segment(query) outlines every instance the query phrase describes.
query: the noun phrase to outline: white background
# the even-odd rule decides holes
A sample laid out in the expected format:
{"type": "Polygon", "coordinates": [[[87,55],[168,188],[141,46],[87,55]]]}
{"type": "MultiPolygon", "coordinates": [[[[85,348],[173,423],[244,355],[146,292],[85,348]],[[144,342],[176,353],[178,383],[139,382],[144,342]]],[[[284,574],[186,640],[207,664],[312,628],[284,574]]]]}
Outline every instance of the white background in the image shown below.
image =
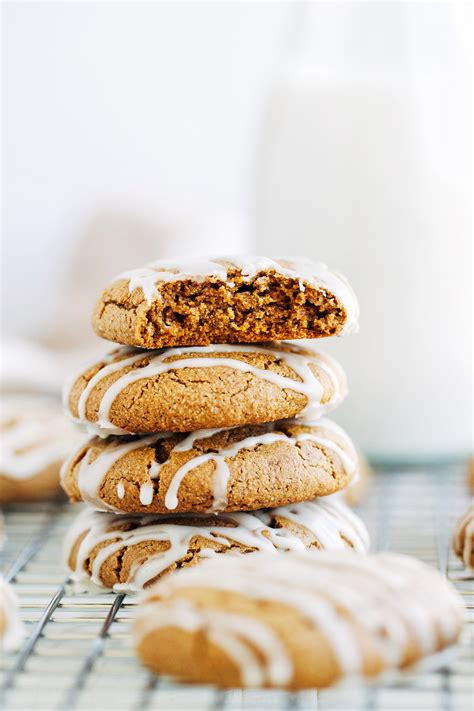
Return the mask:
{"type": "MultiPolygon", "coordinates": [[[[3,106],[5,144],[4,169],[4,295],[16,291],[15,310],[7,309],[3,321],[9,332],[22,335],[39,332],[56,299],[56,287],[75,243],[89,234],[88,247],[102,256],[101,240],[106,240],[107,251],[121,250],[120,240],[155,233],[156,245],[149,259],[175,250],[159,232],[179,221],[239,215],[248,208],[257,123],[264,96],[264,85],[274,70],[290,9],[288,5],[196,3],[6,3],[4,10],[4,83],[3,106]]],[[[112,263],[107,274],[112,278],[118,266],[112,263]]]]}
{"type": "Polygon", "coordinates": [[[470,3],[428,2],[275,3],[233,2],[6,2],[3,7],[3,197],[2,328],[9,338],[35,339],[79,349],[95,341],[88,322],[93,300],[107,280],[123,269],[166,255],[259,251],[267,254],[304,253],[346,271],[360,296],[362,311],[360,336],[323,345],[336,353],[348,372],[352,397],[336,416],[370,452],[390,456],[450,456],[468,451],[472,418],[472,341],[471,144],[470,3]]]}

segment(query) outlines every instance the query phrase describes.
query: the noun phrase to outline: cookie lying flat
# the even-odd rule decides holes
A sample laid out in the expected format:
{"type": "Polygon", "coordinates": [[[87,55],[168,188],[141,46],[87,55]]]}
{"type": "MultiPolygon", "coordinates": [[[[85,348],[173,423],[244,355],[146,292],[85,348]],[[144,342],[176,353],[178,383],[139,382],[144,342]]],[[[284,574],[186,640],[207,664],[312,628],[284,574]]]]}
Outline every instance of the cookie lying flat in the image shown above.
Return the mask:
{"type": "Polygon", "coordinates": [[[24,627],[19,615],[17,599],[10,585],[0,575],[0,649],[3,651],[15,651],[21,643],[24,637],[24,627]]]}
{"type": "Polygon", "coordinates": [[[363,501],[367,494],[371,484],[374,474],[372,468],[364,454],[359,449],[357,453],[359,464],[359,476],[354,479],[349,486],[342,491],[339,494],[345,502],[350,506],[358,506],[363,501]]]}
{"type": "Polygon", "coordinates": [[[351,442],[343,430],[330,420],[323,418],[312,423],[292,420],[230,429],[196,431],[186,435],[163,433],[138,437],[111,437],[106,439],[94,438],[74,452],[62,468],[62,485],[72,501],[84,500],[103,510],[146,513],[227,511],[250,510],[280,506],[332,493],[346,486],[357,472],[357,455],[351,442]]]}
{"type": "Polygon", "coordinates": [[[313,418],[337,406],[345,396],[347,388],[344,372],[332,358],[294,345],[279,343],[255,346],[235,345],[216,345],[205,347],[173,348],[155,351],[136,350],[125,347],[117,350],[89,367],[65,388],[65,405],[74,420],[109,434],[138,433],[165,431],[187,432],[199,429],[262,423],[302,415],[313,418]]]}
{"type": "Polygon", "coordinates": [[[465,567],[474,569],[474,501],[457,523],[453,538],[453,549],[456,555],[462,560],[465,567]]]}
{"type": "Polygon", "coordinates": [[[293,689],[328,686],[345,677],[359,676],[372,677],[386,670],[405,667],[454,643],[460,634],[463,617],[462,599],[437,572],[413,558],[387,553],[371,556],[355,553],[332,553],[321,551],[315,554],[274,556],[263,553],[235,558],[220,556],[162,579],[151,588],[138,610],[134,628],[135,643],[139,657],[152,671],[195,683],[210,683],[225,687],[269,687],[293,689]]]}
{"type": "Polygon", "coordinates": [[[76,583],[92,581],[96,585],[122,591],[135,592],[148,586],[163,574],[182,567],[193,566],[211,553],[245,554],[258,551],[283,552],[311,549],[341,550],[348,548],[364,552],[370,547],[368,533],[362,521],[342,503],[321,498],[313,501],[249,513],[189,514],[131,516],[87,510],[80,514],[68,533],[65,542],[66,561],[76,583]]]}
{"type": "Polygon", "coordinates": [[[1,399],[0,431],[1,437],[0,460],[0,503],[19,501],[46,499],[61,492],[59,477],[60,467],[71,450],[82,438],[73,426],[65,420],[58,403],[45,398],[30,396],[12,396],[1,399]]]}
{"type": "Polygon", "coordinates": [[[93,325],[97,335],[119,343],[147,348],[160,348],[165,346],[204,345],[215,343],[245,343],[339,335],[357,330],[358,308],[357,301],[345,278],[327,268],[324,264],[301,258],[228,257],[219,259],[159,260],[144,267],[121,274],[103,292],[94,310],[93,325]]]}

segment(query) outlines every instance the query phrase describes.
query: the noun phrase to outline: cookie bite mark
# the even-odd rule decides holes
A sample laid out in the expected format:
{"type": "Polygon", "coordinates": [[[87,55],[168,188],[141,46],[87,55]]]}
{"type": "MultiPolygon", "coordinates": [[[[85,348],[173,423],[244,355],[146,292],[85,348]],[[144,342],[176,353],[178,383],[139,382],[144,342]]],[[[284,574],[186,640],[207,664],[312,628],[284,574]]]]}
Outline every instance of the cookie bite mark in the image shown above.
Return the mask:
{"type": "Polygon", "coordinates": [[[95,438],[78,453],[74,453],[64,466],[62,476],[63,486],[73,501],[81,498],[100,509],[128,512],[161,513],[172,511],[243,511],[273,507],[332,493],[342,488],[357,474],[358,464],[357,455],[351,442],[343,430],[330,420],[322,418],[314,422],[291,420],[253,426],[195,431],[187,435],[163,433],[143,437],[111,437],[106,440],[95,438]],[[150,482],[153,486],[153,496],[149,504],[144,504],[143,499],[149,500],[150,482]]]}
{"type": "Polygon", "coordinates": [[[347,390],[345,374],[336,361],[326,355],[285,342],[254,345],[215,345],[204,347],[186,347],[147,351],[127,348],[118,349],[89,367],[67,385],[64,394],[65,405],[74,420],[101,434],[115,434],[169,431],[189,432],[194,430],[262,423],[295,416],[314,418],[335,408],[345,397],[347,390]]]}
{"type": "Polygon", "coordinates": [[[344,277],[328,269],[326,265],[305,259],[270,259],[261,257],[233,258],[211,260],[193,260],[189,262],[160,260],[145,267],[122,274],[104,291],[96,306],[93,317],[93,325],[98,335],[119,343],[147,348],[189,345],[205,346],[214,343],[245,343],[301,338],[312,338],[339,335],[357,330],[358,306],[355,296],[344,277]]]}

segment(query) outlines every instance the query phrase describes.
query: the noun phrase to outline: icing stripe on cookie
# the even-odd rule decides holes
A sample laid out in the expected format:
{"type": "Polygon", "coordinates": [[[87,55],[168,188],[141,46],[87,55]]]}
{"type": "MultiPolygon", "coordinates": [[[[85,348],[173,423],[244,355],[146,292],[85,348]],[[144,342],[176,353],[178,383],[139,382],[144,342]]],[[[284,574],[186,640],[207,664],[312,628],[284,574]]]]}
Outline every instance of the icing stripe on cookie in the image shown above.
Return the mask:
{"type": "MultiPolygon", "coordinates": [[[[291,679],[286,665],[272,679],[267,670],[280,660],[280,650],[274,655],[258,625],[250,637],[244,624],[238,631],[234,625],[233,595],[284,605],[294,609],[325,638],[337,660],[338,676],[360,674],[363,670],[364,650],[360,635],[368,640],[371,653],[382,658],[386,668],[393,668],[405,663],[408,651],[414,642],[417,657],[435,652],[443,645],[454,642],[462,624],[463,610],[462,600],[445,582],[438,573],[415,559],[390,553],[383,553],[375,556],[321,551],[316,554],[275,557],[262,553],[231,560],[223,556],[160,580],[151,590],[140,611],[135,628],[137,646],[148,635],[161,627],[190,629],[185,622],[193,617],[193,629],[201,631],[208,639],[225,638],[227,645],[222,647],[228,654],[236,637],[246,646],[258,650],[260,675],[251,676],[249,665],[255,660],[245,659],[238,648],[230,656],[241,672],[242,685],[250,678],[255,679],[255,685],[285,686],[291,679]],[[198,588],[228,592],[230,602],[194,605],[186,596],[187,592],[198,588]]],[[[249,623],[259,619],[256,614],[246,618],[249,623]]],[[[267,631],[275,633],[270,625],[265,625],[267,631]]]]}
{"type": "MultiPolygon", "coordinates": [[[[307,548],[301,537],[305,531],[312,534],[322,549],[333,550],[342,550],[350,546],[357,551],[366,551],[369,546],[369,537],[364,524],[346,505],[329,497],[269,510],[259,510],[249,513],[221,513],[210,523],[209,516],[196,514],[162,515],[158,517],[109,514],[87,510],[80,515],[69,531],[65,541],[65,557],[69,559],[71,549],[78,540],[82,539],[76,554],[73,576],[74,581],[79,583],[90,580],[97,585],[102,586],[101,571],[104,562],[114,554],[141,543],[160,541],[170,544],[166,550],[150,555],[149,559],[135,566],[125,583],[115,585],[113,589],[134,592],[140,590],[188,553],[192,538],[200,537],[228,548],[235,542],[249,549],[271,552],[282,551],[304,552],[307,548]],[[86,562],[90,560],[92,551],[103,544],[108,544],[101,547],[94,559],[90,573],[86,569],[86,562]],[[297,524],[297,531],[285,527],[285,521],[297,524]],[[204,522],[198,526],[199,519],[204,522]]],[[[199,551],[198,557],[208,557],[214,553],[212,547],[199,551]]]]}
{"type": "MultiPolygon", "coordinates": [[[[174,348],[146,351],[131,351],[127,348],[117,350],[105,357],[103,367],[90,379],[79,397],[77,422],[85,424],[90,432],[102,436],[109,434],[127,434],[125,430],[113,424],[110,418],[111,409],[117,397],[131,384],[141,380],[154,378],[160,374],[185,368],[211,368],[226,367],[242,372],[251,374],[282,389],[287,389],[307,396],[307,404],[298,416],[308,418],[314,418],[336,407],[343,399],[347,390],[345,374],[335,360],[326,355],[302,349],[289,344],[283,344],[279,349],[276,343],[261,346],[216,344],[211,346],[174,348]],[[89,423],[86,414],[87,403],[94,388],[108,376],[139,363],[144,360],[149,360],[147,365],[129,370],[108,386],[101,399],[96,423],[89,423]],[[292,369],[300,381],[280,375],[269,369],[261,368],[231,356],[235,354],[262,354],[272,356],[292,369]],[[330,379],[332,391],[330,400],[323,403],[324,389],[318,377],[312,370],[311,365],[323,371],[330,379]],[[213,353],[224,354],[228,357],[212,357],[213,353]],[[127,357],[116,360],[122,353],[127,357]]],[[[67,384],[64,394],[65,407],[69,410],[68,396],[76,379],[67,384]]]]}
{"type": "Polygon", "coordinates": [[[63,417],[58,406],[53,402],[25,396],[13,396],[2,401],[2,409],[0,421],[1,440],[0,445],[0,472],[7,478],[19,480],[27,480],[40,473],[51,465],[61,463],[67,456],[72,446],[76,445],[81,438],[80,434],[63,417]]]}
{"type": "MultiPolygon", "coordinates": [[[[352,478],[358,474],[358,458],[352,442],[341,428],[325,417],[309,424],[310,431],[303,431],[294,436],[276,431],[280,423],[272,423],[262,426],[264,431],[257,435],[242,439],[218,451],[199,454],[185,462],[174,474],[168,486],[164,502],[169,512],[177,508],[180,487],[187,474],[202,464],[208,462],[214,462],[213,492],[213,504],[210,511],[219,511],[225,509],[227,502],[227,488],[230,472],[227,459],[234,457],[239,451],[280,442],[285,442],[295,446],[301,442],[308,441],[333,454],[340,460],[347,476],[352,478]]],[[[88,451],[80,462],[77,477],[77,484],[83,500],[97,506],[111,510],[118,510],[102,501],[100,494],[101,486],[110,468],[123,457],[133,450],[152,446],[160,440],[171,437],[171,433],[158,433],[153,435],[138,438],[125,442],[118,438],[109,442],[94,458],[92,450],[88,451]]],[[[204,440],[226,429],[210,429],[191,432],[174,446],[172,451],[179,452],[191,451],[196,440],[204,440]]],[[[144,506],[151,504],[154,498],[150,494],[150,481],[143,483],[139,498],[144,506]]],[[[160,478],[161,467],[167,462],[159,463],[154,461],[149,471],[150,480],[160,478]]],[[[63,466],[61,476],[64,485],[65,476],[77,456],[75,451],[63,466]]],[[[305,421],[295,420],[293,424],[307,426],[305,421]]]]}
{"type": "Polygon", "coordinates": [[[229,268],[240,269],[242,278],[246,281],[252,281],[260,272],[274,271],[282,276],[298,280],[300,290],[304,291],[307,285],[317,288],[326,289],[338,299],[346,311],[346,320],[341,334],[356,332],[358,328],[359,307],[354,292],[343,275],[334,271],[330,271],[326,264],[305,258],[285,257],[273,259],[263,257],[248,256],[244,257],[226,257],[215,259],[202,259],[178,260],[164,259],[155,261],[144,267],[122,273],[113,281],[127,280],[130,293],[139,288],[143,291],[144,297],[150,305],[154,299],[159,298],[159,292],[155,286],[161,282],[174,282],[184,280],[192,280],[200,283],[209,277],[227,281],[229,268]]]}

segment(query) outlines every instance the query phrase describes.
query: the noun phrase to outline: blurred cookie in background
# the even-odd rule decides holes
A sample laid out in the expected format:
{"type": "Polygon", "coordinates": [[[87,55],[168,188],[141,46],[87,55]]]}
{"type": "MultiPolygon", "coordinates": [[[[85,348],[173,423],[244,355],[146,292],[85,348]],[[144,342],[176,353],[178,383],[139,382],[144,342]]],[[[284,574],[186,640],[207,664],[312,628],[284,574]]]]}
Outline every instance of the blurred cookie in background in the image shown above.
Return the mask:
{"type": "Polygon", "coordinates": [[[362,553],[318,551],[314,553],[283,555],[260,553],[236,557],[218,556],[163,578],[150,588],[137,606],[134,628],[135,647],[140,660],[155,673],[169,675],[181,681],[218,685],[225,688],[256,687],[295,689],[328,687],[347,678],[373,678],[385,671],[408,668],[420,660],[454,644],[462,631],[464,612],[463,599],[438,572],[412,557],[391,553],[368,555],[362,553]]]}
{"type": "Polygon", "coordinates": [[[453,549],[457,557],[461,559],[465,567],[474,570],[474,500],[467,510],[457,522],[453,537],[453,549]]]}
{"type": "Polygon", "coordinates": [[[24,638],[24,627],[18,612],[18,601],[10,585],[0,575],[0,651],[5,652],[16,651],[24,638]]]}
{"type": "Polygon", "coordinates": [[[65,419],[59,402],[46,396],[29,394],[3,396],[0,401],[0,430],[1,436],[0,459],[0,503],[47,499],[60,494],[59,473],[61,465],[73,446],[81,440],[81,433],[65,419]]]}
{"type": "Polygon", "coordinates": [[[474,457],[471,457],[468,462],[467,477],[468,486],[471,493],[474,494],[474,457]]]}

